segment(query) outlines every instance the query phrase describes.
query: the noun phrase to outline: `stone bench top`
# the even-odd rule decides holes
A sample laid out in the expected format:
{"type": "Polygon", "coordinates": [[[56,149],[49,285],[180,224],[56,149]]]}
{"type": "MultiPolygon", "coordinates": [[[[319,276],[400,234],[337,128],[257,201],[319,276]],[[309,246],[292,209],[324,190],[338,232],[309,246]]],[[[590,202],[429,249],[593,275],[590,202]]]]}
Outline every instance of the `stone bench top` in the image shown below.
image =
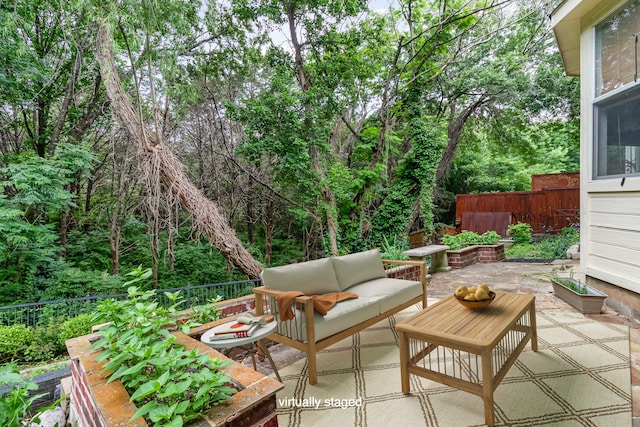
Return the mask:
{"type": "Polygon", "coordinates": [[[450,247],[446,245],[428,245],[430,246],[425,246],[412,249],[402,252],[409,257],[422,257],[430,255],[448,250],[450,247]]]}

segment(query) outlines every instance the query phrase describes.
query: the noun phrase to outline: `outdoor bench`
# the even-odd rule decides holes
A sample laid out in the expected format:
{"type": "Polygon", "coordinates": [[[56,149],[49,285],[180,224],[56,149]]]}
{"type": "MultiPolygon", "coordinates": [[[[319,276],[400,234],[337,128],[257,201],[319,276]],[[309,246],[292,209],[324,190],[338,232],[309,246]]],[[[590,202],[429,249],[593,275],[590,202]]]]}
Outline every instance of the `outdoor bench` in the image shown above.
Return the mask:
{"type": "Polygon", "coordinates": [[[382,260],[378,249],[265,269],[261,275],[263,286],[254,288],[257,315],[272,314],[278,323],[276,331],[267,338],[307,353],[309,384],[317,383],[317,370],[316,353],[416,303],[422,303],[426,308],[427,288],[426,263],[419,261],[398,261],[382,260]],[[405,266],[417,266],[419,271],[418,281],[389,277],[405,266]],[[347,298],[336,298],[333,306],[323,315],[314,310],[314,305],[322,310],[321,306],[331,300],[334,295],[347,298]]]}
{"type": "Polygon", "coordinates": [[[451,269],[448,264],[447,251],[450,247],[446,245],[427,245],[429,246],[424,246],[407,250],[402,253],[407,256],[408,256],[410,260],[415,260],[426,261],[426,257],[431,257],[431,262],[429,268],[429,272],[439,272],[452,270],[451,269]]]}

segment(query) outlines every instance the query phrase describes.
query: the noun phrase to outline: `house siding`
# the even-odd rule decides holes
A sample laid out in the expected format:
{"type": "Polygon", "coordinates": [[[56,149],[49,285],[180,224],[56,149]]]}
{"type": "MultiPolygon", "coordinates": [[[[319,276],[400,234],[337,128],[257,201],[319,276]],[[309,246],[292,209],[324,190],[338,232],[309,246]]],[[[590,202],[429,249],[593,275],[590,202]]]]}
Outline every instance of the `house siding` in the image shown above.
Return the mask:
{"type": "Polygon", "coordinates": [[[580,18],[580,68],[581,92],[581,169],[580,192],[581,226],[581,270],[591,277],[625,289],[640,295],[640,177],[629,176],[623,181],[619,178],[593,179],[593,101],[595,94],[595,26],[622,5],[626,0],[607,1],[581,1],[577,6],[589,11],[580,18]]]}
{"type": "Polygon", "coordinates": [[[586,194],[589,208],[587,218],[588,226],[586,246],[587,255],[584,260],[585,268],[588,275],[640,294],[640,192],[602,192],[586,194]]]}

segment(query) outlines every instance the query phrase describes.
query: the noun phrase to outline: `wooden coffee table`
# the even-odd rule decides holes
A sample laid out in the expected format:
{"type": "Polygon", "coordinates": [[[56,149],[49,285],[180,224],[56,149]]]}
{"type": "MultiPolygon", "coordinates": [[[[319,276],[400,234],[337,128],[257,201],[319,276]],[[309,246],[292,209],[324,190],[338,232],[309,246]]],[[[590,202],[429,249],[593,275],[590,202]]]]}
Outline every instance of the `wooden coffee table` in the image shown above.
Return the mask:
{"type": "Polygon", "coordinates": [[[498,291],[495,299],[489,307],[478,311],[469,309],[458,303],[453,296],[446,298],[397,324],[396,328],[399,333],[400,358],[402,393],[410,393],[409,375],[414,374],[482,397],[484,401],[485,423],[491,427],[494,423],[494,391],[530,339],[532,351],[537,351],[537,340],[535,310],[535,296],[503,292],[498,291]]]}

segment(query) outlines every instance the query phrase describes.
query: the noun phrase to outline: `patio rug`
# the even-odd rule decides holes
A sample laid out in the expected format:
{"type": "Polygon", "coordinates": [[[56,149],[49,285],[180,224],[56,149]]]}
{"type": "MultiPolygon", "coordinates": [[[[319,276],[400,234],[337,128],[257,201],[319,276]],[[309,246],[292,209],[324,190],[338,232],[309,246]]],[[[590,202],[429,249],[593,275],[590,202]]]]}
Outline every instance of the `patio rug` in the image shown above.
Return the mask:
{"type": "MultiPolygon", "coordinates": [[[[277,394],[278,422],[281,427],[312,426],[435,426],[448,427],[484,425],[483,400],[478,396],[411,375],[411,394],[405,395],[401,392],[399,360],[395,323],[413,314],[419,307],[406,310],[328,348],[318,355],[318,384],[308,385],[306,357],[279,370],[286,387],[277,394]]],[[[632,426],[629,339],[629,327],[592,321],[575,312],[554,310],[537,313],[539,352],[532,352],[529,344],[494,393],[496,426],[632,426]]]]}

